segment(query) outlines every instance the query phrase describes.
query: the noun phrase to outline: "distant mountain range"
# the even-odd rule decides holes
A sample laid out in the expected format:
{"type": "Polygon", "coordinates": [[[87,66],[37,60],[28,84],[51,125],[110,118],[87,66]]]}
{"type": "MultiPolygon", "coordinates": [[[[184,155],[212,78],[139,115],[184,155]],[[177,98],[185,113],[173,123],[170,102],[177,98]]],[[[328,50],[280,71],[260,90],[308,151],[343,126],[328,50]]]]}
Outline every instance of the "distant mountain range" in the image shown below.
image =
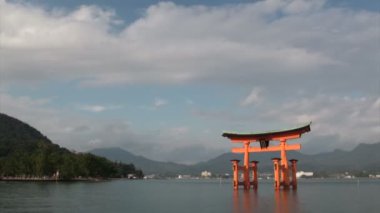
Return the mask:
{"type": "Polygon", "coordinates": [[[171,176],[185,172],[189,172],[192,171],[192,166],[188,166],[186,165],[169,162],[163,162],[151,160],[145,157],[135,155],[127,151],[120,148],[104,148],[100,149],[95,149],[89,152],[95,155],[101,156],[114,161],[126,162],[133,163],[135,167],[140,169],[144,168],[144,174],[159,174],[165,176],[171,176]]]}
{"type": "MultiPolygon", "coordinates": [[[[287,153],[288,159],[298,159],[298,170],[311,171],[322,173],[339,173],[348,171],[351,172],[380,172],[380,142],[373,144],[361,144],[351,151],[347,151],[337,150],[330,152],[312,155],[308,155],[293,151],[287,153]]],[[[220,174],[231,173],[231,159],[238,159],[242,160],[243,155],[229,153],[225,153],[217,157],[210,160],[192,165],[186,165],[169,162],[162,162],[151,160],[142,156],[137,156],[127,151],[120,148],[103,148],[89,151],[96,155],[102,156],[115,161],[120,161],[124,163],[132,163],[138,168],[142,169],[145,174],[160,174],[166,176],[174,176],[178,174],[184,174],[199,175],[201,171],[207,170],[215,174],[220,174]]],[[[250,156],[251,160],[260,160],[259,167],[260,172],[271,172],[273,168],[271,158],[279,156],[279,153],[257,153],[250,156]]]]}
{"type": "MultiPolygon", "coordinates": [[[[52,176],[56,171],[60,171],[61,178],[69,179],[77,176],[88,177],[100,176],[109,177],[120,176],[120,174],[134,173],[141,174],[141,171],[135,169],[135,167],[143,170],[144,174],[158,174],[164,176],[174,176],[181,174],[199,175],[204,170],[210,171],[214,174],[220,174],[231,173],[231,159],[238,159],[242,160],[243,155],[239,154],[225,153],[215,158],[192,165],[186,165],[170,162],[162,162],[151,160],[145,157],[135,155],[125,150],[118,148],[109,148],[97,149],[90,151],[93,155],[82,153],[76,154],[58,146],[51,141],[36,129],[21,121],[0,112],[0,177],[13,176],[34,176],[32,177],[52,176]],[[116,164],[107,160],[122,162],[127,164],[116,164]],[[101,158],[94,156],[95,154],[108,159],[101,158]]],[[[313,155],[308,155],[297,152],[288,152],[288,159],[294,158],[299,160],[298,166],[298,170],[311,171],[328,174],[335,173],[341,173],[346,171],[358,173],[359,172],[371,172],[380,173],[380,142],[372,144],[361,144],[352,150],[348,151],[337,150],[330,152],[313,155]]],[[[271,158],[279,156],[279,153],[255,153],[250,156],[251,160],[259,160],[259,172],[272,172],[272,163],[271,158]]]]}

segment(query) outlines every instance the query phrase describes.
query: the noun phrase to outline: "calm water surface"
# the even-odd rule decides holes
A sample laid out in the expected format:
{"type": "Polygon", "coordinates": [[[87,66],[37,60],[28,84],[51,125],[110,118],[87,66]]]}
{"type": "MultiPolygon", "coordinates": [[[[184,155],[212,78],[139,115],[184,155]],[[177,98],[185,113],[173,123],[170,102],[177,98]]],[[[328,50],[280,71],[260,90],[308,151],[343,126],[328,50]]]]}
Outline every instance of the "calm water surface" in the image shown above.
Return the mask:
{"type": "Polygon", "coordinates": [[[0,182],[0,212],[75,212],[108,213],[116,212],[145,213],[155,212],[170,213],[183,213],[216,212],[220,213],[255,212],[341,212],[349,213],[360,212],[371,213],[380,212],[380,180],[359,179],[361,180],[300,180],[298,191],[274,191],[271,181],[260,181],[258,191],[243,192],[245,190],[233,191],[229,180],[220,181],[216,180],[140,180],[136,181],[120,180],[92,183],[81,182],[73,183],[54,183],[0,182]]]}

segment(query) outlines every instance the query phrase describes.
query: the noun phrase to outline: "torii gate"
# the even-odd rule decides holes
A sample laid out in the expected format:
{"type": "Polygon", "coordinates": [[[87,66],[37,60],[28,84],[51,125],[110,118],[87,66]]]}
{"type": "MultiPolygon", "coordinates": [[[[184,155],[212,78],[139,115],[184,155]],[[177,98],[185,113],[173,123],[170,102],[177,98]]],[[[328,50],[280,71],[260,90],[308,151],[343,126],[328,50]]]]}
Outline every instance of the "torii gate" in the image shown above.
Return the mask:
{"type": "MultiPolygon", "coordinates": [[[[302,134],[310,131],[311,122],[307,124],[299,127],[284,130],[255,133],[238,133],[224,132],[222,136],[230,139],[232,143],[241,143],[245,146],[242,148],[232,148],[232,153],[244,153],[244,166],[238,166],[239,160],[231,160],[233,164],[234,177],[233,184],[234,189],[237,189],[239,185],[243,185],[245,189],[249,189],[251,184],[257,189],[257,161],[252,161],[250,166],[249,157],[249,152],[268,152],[281,151],[281,158],[273,158],[274,168],[275,189],[279,189],[281,185],[285,189],[290,187],[288,159],[287,161],[286,151],[291,150],[301,150],[301,144],[286,144],[287,140],[300,138],[302,134]],[[243,170],[244,182],[238,182],[238,171],[243,170]],[[250,147],[250,142],[259,142],[261,147],[250,147]],[[269,141],[278,141],[281,143],[276,146],[269,146],[269,141]],[[251,169],[253,172],[253,180],[251,183],[249,173],[251,169]]],[[[297,188],[296,171],[296,164],[297,160],[293,159],[291,160],[292,166],[292,187],[297,188]]]]}

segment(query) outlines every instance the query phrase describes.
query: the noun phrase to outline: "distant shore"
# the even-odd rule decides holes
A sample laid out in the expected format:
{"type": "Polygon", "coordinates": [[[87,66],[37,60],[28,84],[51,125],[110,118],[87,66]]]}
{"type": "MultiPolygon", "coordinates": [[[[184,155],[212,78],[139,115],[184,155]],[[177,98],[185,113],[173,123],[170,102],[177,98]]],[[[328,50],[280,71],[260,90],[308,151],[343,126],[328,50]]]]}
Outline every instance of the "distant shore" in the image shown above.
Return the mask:
{"type": "Polygon", "coordinates": [[[108,179],[102,178],[96,178],[88,177],[86,178],[80,177],[69,179],[61,179],[54,177],[0,177],[0,181],[17,181],[36,182],[45,182],[43,181],[50,182],[57,181],[61,182],[68,181],[95,181],[93,182],[99,181],[103,181],[108,179]]]}

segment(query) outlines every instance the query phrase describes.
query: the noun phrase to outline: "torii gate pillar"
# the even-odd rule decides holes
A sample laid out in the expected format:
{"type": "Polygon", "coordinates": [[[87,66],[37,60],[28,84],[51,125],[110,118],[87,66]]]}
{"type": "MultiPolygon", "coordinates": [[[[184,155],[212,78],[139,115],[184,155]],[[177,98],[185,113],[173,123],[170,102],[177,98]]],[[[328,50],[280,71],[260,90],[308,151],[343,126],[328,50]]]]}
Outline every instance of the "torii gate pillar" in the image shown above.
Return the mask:
{"type": "Polygon", "coordinates": [[[253,188],[253,189],[257,189],[258,187],[258,180],[257,165],[260,162],[258,161],[251,161],[252,177],[252,183],[251,181],[253,188]]]}
{"type": "Polygon", "coordinates": [[[276,190],[280,188],[281,181],[280,178],[280,160],[282,159],[278,158],[272,158],[272,159],[274,166],[274,187],[276,190]]]}
{"type": "Polygon", "coordinates": [[[250,189],[250,180],[249,173],[250,169],[249,156],[249,148],[250,142],[245,142],[244,145],[244,168],[243,172],[244,178],[244,189],[250,189]]]}
{"type": "Polygon", "coordinates": [[[299,160],[293,159],[291,159],[290,162],[291,162],[292,174],[292,180],[291,184],[293,189],[296,189],[297,187],[297,175],[296,177],[297,169],[297,165],[296,165],[298,161],[299,160]]]}
{"type": "Polygon", "coordinates": [[[282,181],[283,186],[285,189],[289,188],[289,171],[287,159],[286,152],[286,139],[282,139],[280,140],[281,154],[281,178],[283,182],[282,181]]]}
{"type": "Polygon", "coordinates": [[[238,178],[239,180],[238,174],[239,174],[238,170],[239,172],[239,167],[238,162],[239,164],[240,160],[231,160],[232,164],[233,172],[233,187],[234,189],[238,189],[239,183],[238,178]]]}

